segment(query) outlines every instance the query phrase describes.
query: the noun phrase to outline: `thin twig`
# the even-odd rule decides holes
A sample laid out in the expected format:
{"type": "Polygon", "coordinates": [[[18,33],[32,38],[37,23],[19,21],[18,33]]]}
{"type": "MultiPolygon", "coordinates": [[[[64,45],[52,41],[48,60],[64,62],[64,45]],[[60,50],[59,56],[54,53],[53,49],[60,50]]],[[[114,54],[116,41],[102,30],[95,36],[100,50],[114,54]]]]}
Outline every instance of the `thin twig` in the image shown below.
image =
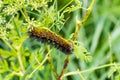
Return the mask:
{"type": "Polygon", "coordinates": [[[58,11],[59,12],[61,12],[63,10],[75,0],[70,0],[72,1],[68,1],[70,2],[63,7],[63,8],[58,11]]]}
{"type": "Polygon", "coordinates": [[[22,60],[19,49],[16,53],[17,53],[18,62],[19,62],[21,69],[22,72],[24,75],[25,71],[22,60]]]}
{"type": "Polygon", "coordinates": [[[44,59],[37,68],[35,68],[29,76],[30,79],[35,71],[36,72],[48,59],[48,56],[51,51],[47,53],[45,58],[44,59]]]}
{"type": "Polygon", "coordinates": [[[61,77],[64,73],[70,60],[70,55],[68,55],[64,63],[64,65],[60,75],[58,79],[59,80],[61,80],[61,77]]]}
{"type": "Polygon", "coordinates": [[[93,68],[81,71],[77,70],[78,71],[73,71],[65,74],[60,78],[63,79],[65,77],[72,75],[74,75],[84,73],[89,72],[100,69],[105,68],[111,66],[117,66],[115,65],[120,66],[120,64],[113,63],[109,63],[111,64],[108,64],[100,66],[93,68]]]}
{"type": "Polygon", "coordinates": [[[48,61],[50,65],[54,75],[57,80],[58,76],[58,75],[53,64],[53,62],[50,56],[50,54],[48,60],[48,61]]]}
{"type": "MultiPolygon", "coordinates": [[[[56,71],[52,60],[50,54],[48,56],[48,61],[52,70],[54,75],[57,80],[58,76],[58,75],[56,71]]],[[[46,52],[49,52],[50,50],[48,45],[46,48],[46,52]]]]}

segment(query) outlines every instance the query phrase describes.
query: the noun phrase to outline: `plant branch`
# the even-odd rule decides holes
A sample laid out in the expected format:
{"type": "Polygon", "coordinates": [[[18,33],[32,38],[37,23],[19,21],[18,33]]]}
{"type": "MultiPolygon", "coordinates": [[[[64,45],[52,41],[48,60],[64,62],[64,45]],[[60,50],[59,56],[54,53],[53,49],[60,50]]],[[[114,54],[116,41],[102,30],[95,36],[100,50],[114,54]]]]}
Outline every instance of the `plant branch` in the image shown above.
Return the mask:
{"type": "Polygon", "coordinates": [[[16,53],[17,53],[17,56],[19,64],[21,68],[23,75],[25,72],[25,71],[22,61],[19,49],[16,53]]]}
{"type": "Polygon", "coordinates": [[[20,53],[20,50],[14,50],[16,49],[5,40],[6,39],[0,38],[6,43],[4,44],[8,44],[7,45],[12,51],[12,52],[17,54],[18,61],[20,65],[20,67],[24,75],[25,70],[23,66],[21,57],[19,53],[20,53]]]}
{"type": "MultiPolygon", "coordinates": [[[[50,54],[48,54],[48,61],[50,65],[54,75],[57,80],[58,76],[58,75],[56,71],[52,60],[50,54]]],[[[48,45],[46,48],[46,52],[49,52],[50,50],[48,45]]]]}
{"type": "Polygon", "coordinates": [[[100,66],[93,68],[81,71],[77,70],[78,71],[73,71],[65,74],[60,78],[63,79],[65,77],[72,75],[74,75],[84,73],[89,72],[100,69],[112,66],[117,66],[115,65],[120,66],[120,64],[111,63],[109,64],[108,64],[100,66]]]}
{"type": "Polygon", "coordinates": [[[94,0],[92,0],[92,1],[89,7],[88,7],[86,15],[84,16],[81,22],[79,22],[79,21],[76,16],[76,27],[75,32],[73,36],[73,41],[75,41],[77,37],[78,33],[80,30],[82,26],[88,18],[91,12],[92,6],[93,8],[94,0]]]}
{"type": "Polygon", "coordinates": [[[48,59],[48,56],[50,52],[49,51],[46,55],[46,56],[39,66],[33,70],[31,74],[30,73],[29,78],[31,78],[34,72],[38,70],[48,59]]]}
{"type": "Polygon", "coordinates": [[[48,61],[52,69],[54,75],[57,80],[58,76],[58,75],[53,64],[53,62],[49,54],[48,57],[48,61]]]}
{"type": "Polygon", "coordinates": [[[61,80],[61,76],[63,75],[67,67],[70,60],[70,56],[69,54],[64,62],[64,65],[60,75],[58,78],[58,80],[61,80]]]}
{"type": "Polygon", "coordinates": [[[58,11],[59,12],[61,12],[63,10],[75,0],[71,0],[68,4],[66,4],[63,8],[58,11]]]}
{"type": "MultiPolygon", "coordinates": [[[[92,0],[92,1],[89,7],[88,6],[88,10],[85,16],[84,16],[82,21],[80,23],[77,19],[76,22],[76,28],[75,32],[73,36],[73,41],[75,41],[79,31],[83,24],[87,19],[90,14],[92,7],[94,3],[94,0],[92,0]]],[[[72,56],[68,55],[64,63],[64,65],[62,69],[61,73],[58,79],[59,80],[61,80],[62,75],[64,75],[64,71],[65,71],[70,60],[70,57],[72,56]]]]}

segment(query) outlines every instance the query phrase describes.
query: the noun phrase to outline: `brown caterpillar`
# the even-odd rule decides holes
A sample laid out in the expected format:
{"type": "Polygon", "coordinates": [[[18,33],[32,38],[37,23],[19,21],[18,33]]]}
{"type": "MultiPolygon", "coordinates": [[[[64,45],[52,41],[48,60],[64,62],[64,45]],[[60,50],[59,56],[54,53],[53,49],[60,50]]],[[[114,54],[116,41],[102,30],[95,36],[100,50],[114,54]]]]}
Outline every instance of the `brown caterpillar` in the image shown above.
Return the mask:
{"type": "Polygon", "coordinates": [[[71,54],[73,50],[73,46],[72,43],[63,38],[55,33],[45,28],[37,29],[39,28],[32,27],[28,32],[31,38],[36,38],[34,39],[40,40],[40,41],[45,43],[46,42],[49,44],[54,45],[56,48],[61,49],[59,50],[66,54],[71,54]]]}

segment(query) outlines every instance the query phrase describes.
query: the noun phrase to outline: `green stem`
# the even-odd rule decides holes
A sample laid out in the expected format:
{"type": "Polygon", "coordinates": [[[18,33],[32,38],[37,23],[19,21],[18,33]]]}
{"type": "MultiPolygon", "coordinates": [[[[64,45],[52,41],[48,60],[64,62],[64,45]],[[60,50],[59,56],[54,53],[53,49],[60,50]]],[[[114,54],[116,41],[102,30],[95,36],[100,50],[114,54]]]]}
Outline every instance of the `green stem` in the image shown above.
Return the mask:
{"type": "Polygon", "coordinates": [[[20,39],[21,37],[21,35],[18,28],[16,23],[13,17],[13,21],[15,28],[16,31],[18,36],[19,36],[20,39]]]}
{"type": "Polygon", "coordinates": [[[14,52],[16,53],[16,51],[5,39],[1,38],[6,45],[14,52]]]}
{"type": "MultiPolygon", "coordinates": [[[[50,65],[54,75],[57,80],[58,76],[58,75],[56,71],[52,60],[50,54],[48,56],[48,61],[50,65]]],[[[47,52],[51,51],[50,50],[48,45],[46,48],[47,52]]]]}
{"type": "Polygon", "coordinates": [[[30,75],[29,74],[29,78],[31,78],[34,72],[35,72],[45,63],[48,59],[49,52],[44,59],[38,67],[34,69],[30,75]]]}
{"type": "Polygon", "coordinates": [[[81,22],[80,23],[77,19],[76,22],[76,28],[75,32],[73,36],[73,41],[75,41],[78,34],[82,26],[88,18],[91,12],[92,6],[93,8],[94,0],[92,0],[91,4],[90,5],[87,10],[88,10],[86,14],[83,18],[81,22]]]}
{"type": "Polygon", "coordinates": [[[20,10],[22,14],[28,23],[30,21],[28,16],[26,12],[26,9],[25,9],[21,10],[20,8],[20,10]],[[22,11],[24,10],[24,12],[22,11]]]}
{"type": "Polygon", "coordinates": [[[48,60],[48,61],[50,65],[54,75],[57,80],[58,76],[58,75],[53,64],[53,62],[50,56],[50,54],[48,60]]]}
{"type": "Polygon", "coordinates": [[[61,78],[67,77],[67,76],[79,74],[89,72],[100,69],[112,66],[117,66],[115,65],[120,66],[120,64],[118,64],[112,63],[113,64],[109,63],[111,64],[108,64],[100,66],[93,68],[81,71],[77,70],[79,71],[74,71],[64,74],[61,78]]]}
{"type": "Polygon", "coordinates": [[[17,55],[18,61],[20,65],[20,67],[23,73],[25,72],[25,70],[23,66],[21,57],[19,53],[20,53],[20,50],[15,50],[5,39],[1,39],[3,40],[6,45],[7,43],[7,45],[13,52],[14,53],[18,54],[17,55]]]}
{"type": "Polygon", "coordinates": [[[19,49],[17,52],[18,63],[19,62],[21,69],[24,75],[25,71],[24,66],[23,65],[22,60],[19,49]]]}
{"type": "Polygon", "coordinates": [[[63,7],[61,7],[63,8],[58,11],[59,12],[60,12],[73,2],[75,0],[71,0],[70,2],[63,7]]]}

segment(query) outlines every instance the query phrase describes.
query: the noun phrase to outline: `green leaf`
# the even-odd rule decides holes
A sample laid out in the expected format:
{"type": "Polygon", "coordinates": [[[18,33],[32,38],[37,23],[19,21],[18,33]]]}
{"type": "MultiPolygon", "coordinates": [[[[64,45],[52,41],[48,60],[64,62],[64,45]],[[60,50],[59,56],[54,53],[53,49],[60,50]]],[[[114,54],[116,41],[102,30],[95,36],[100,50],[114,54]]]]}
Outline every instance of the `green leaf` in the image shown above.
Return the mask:
{"type": "Polygon", "coordinates": [[[9,71],[9,69],[8,62],[5,60],[1,61],[0,62],[0,73],[4,73],[8,71],[9,71]]]}
{"type": "Polygon", "coordinates": [[[74,45],[74,49],[76,57],[77,58],[79,58],[83,61],[91,61],[91,57],[92,58],[89,54],[89,52],[87,52],[86,48],[85,48],[82,46],[78,45],[74,45]]]}
{"type": "Polygon", "coordinates": [[[120,74],[116,75],[118,76],[115,76],[115,80],[120,80],[120,74]]]}
{"type": "Polygon", "coordinates": [[[12,54],[12,52],[4,50],[0,48],[0,54],[3,58],[7,58],[11,56],[15,56],[12,54]]]}

